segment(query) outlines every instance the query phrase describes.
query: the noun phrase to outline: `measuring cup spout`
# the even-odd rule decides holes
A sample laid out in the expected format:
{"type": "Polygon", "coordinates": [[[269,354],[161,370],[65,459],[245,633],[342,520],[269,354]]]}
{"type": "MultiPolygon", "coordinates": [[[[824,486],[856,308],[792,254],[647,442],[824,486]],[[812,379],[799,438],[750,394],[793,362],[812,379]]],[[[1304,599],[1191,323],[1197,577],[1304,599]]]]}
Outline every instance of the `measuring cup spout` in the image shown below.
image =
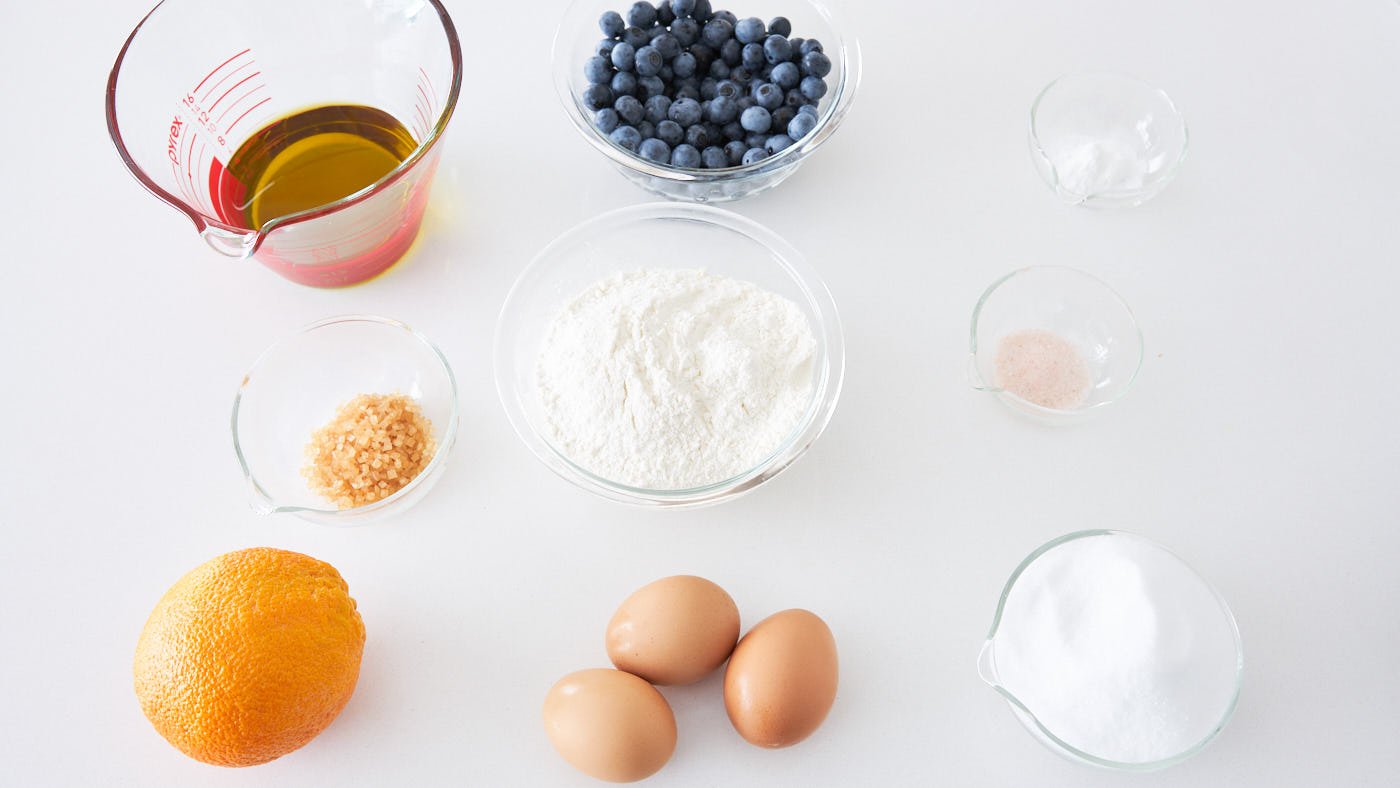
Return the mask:
{"type": "Polygon", "coordinates": [[[210,225],[201,230],[201,235],[211,248],[220,253],[231,257],[248,258],[256,251],[259,244],[260,234],[256,232],[235,232],[210,225]]]}
{"type": "Polygon", "coordinates": [[[978,674],[987,684],[993,687],[999,686],[999,678],[995,666],[995,660],[993,654],[993,640],[988,639],[985,643],[978,657],[978,674]]]}

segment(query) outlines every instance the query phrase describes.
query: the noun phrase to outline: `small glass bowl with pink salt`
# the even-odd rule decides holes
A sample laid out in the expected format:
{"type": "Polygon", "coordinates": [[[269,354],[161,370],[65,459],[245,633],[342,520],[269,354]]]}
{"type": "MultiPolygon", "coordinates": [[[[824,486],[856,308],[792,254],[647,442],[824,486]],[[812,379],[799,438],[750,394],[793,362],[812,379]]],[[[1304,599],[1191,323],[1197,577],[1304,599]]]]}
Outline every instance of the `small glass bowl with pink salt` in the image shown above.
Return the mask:
{"type": "Polygon", "coordinates": [[[979,300],[972,315],[969,378],[974,389],[997,395],[1009,408],[1046,424],[1071,424],[1122,398],[1133,384],[1143,360],[1143,338],[1127,302],[1101,280],[1071,267],[1037,266],[1016,270],[990,285],[979,300]]]}

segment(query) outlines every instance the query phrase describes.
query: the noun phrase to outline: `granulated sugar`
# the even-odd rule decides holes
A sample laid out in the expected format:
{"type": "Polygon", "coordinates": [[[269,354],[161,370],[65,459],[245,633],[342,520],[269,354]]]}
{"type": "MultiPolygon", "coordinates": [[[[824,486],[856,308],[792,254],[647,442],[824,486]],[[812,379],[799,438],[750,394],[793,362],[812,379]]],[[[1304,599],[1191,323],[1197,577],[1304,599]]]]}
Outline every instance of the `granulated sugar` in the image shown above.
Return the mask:
{"type": "Polygon", "coordinates": [[[1068,341],[1052,332],[1044,330],[1023,330],[1006,335],[999,342],[994,360],[997,386],[1039,406],[1060,410],[1075,409],[1085,402],[1090,386],[1089,369],[1082,354],[1068,341]]]}
{"type": "Polygon", "coordinates": [[[538,363],[538,385],[550,438],[575,463],[605,479],[639,488],[677,490],[719,482],[754,468],[782,445],[798,426],[812,399],[816,343],[806,315],[793,301],[748,283],[695,270],[644,270],[615,275],[594,285],[567,305],[547,331],[538,363]]]}
{"type": "Polygon", "coordinates": [[[1020,700],[1050,732],[1071,746],[1102,759],[1125,763],[1148,763],[1174,757],[1206,740],[1222,721],[1233,700],[1237,683],[1238,651],[1230,618],[1210,588],[1186,564],[1150,541],[1120,533],[1076,539],[1051,549],[1027,567],[1007,598],[992,646],[999,684],[1020,700]]]}

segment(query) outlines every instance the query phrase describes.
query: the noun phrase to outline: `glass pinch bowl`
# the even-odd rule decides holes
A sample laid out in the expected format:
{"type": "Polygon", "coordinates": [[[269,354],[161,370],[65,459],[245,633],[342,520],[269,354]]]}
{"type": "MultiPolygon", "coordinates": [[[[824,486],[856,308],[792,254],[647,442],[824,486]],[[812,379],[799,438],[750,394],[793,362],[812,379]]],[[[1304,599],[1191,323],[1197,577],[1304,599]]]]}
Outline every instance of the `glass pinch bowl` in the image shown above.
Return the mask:
{"type": "Polygon", "coordinates": [[[1188,151],[1189,137],[1186,122],[1166,92],[1131,77],[1107,73],[1070,73],[1053,80],[1037,97],[1031,109],[1028,139],[1033,161],[1043,180],[1067,203],[1088,206],[1137,206],[1160,193],[1175,176],[1188,151]]]}
{"type": "Polygon", "coordinates": [[[554,473],[583,489],[609,500],[646,507],[696,507],[727,501],[752,490],[779,474],[807,451],[828,425],[839,397],[844,375],[844,343],[835,304],[817,273],[794,247],[771,231],[744,217],[708,206],[667,203],[654,203],[615,210],[584,222],[552,241],[521,273],[503,304],[497,326],[494,355],[496,385],[509,421],[525,445],[554,473]],[[597,282],[616,273],[640,269],[698,269],[750,283],[792,300],[807,317],[816,343],[812,368],[812,396],[797,426],[770,455],[753,467],[723,481],[688,489],[650,489],[634,487],[598,476],[571,460],[551,438],[537,383],[538,358],[547,329],[568,303],[597,282]],[[644,262],[630,263],[620,250],[667,248],[666,256],[647,255],[644,262]]]}
{"type": "Polygon", "coordinates": [[[1075,532],[1050,541],[1025,558],[1007,581],[978,661],[978,674],[1005,699],[1019,721],[1043,746],[1072,761],[1121,771],[1151,771],[1177,764],[1197,754],[1223,730],[1236,709],[1242,685],[1243,651],[1236,620],[1219,592],[1169,549],[1136,534],[1109,530],[1075,532]]]}
{"type": "Polygon", "coordinates": [[[276,342],[261,355],[245,375],[234,402],[231,424],[236,453],[249,488],[252,507],[261,514],[290,513],[314,522],[338,525],[363,525],[404,511],[422,499],[440,478],[455,442],[459,419],[456,382],[445,356],[429,339],[399,321],[377,316],[351,315],[322,319],[276,342]],[[314,432],[330,422],[339,406],[361,394],[388,394],[401,393],[415,400],[431,424],[436,450],[428,465],[403,488],[376,503],[340,510],[310,490],[302,474],[306,447],[314,432]]]}
{"type": "Polygon", "coordinates": [[[1055,266],[1034,266],[1016,270],[988,286],[977,303],[971,319],[969,378],[973,389],[994,394],[1009,408],[1044,424],[1059,425],[1078,422],[1122,398],[1135,381],[1144,357],[1143,338],[1129,305],[1103,281],[1077,269],[1055,266]],[[1022,331],[1048,331],[1069,343],[1082,359],[1087,369],[1087,391],[1078,406],[1062,408],[1046,407],[1005,388],[998,374],[998,352],[1004,337],[1022,331]]]}
{"type": "MultiPolygon", "coordinates": [[[[754,164],[724,169],[688,169],[655,164],[615,144],[593,124],[593,114],[583,104],[581,94],[588,84],[583,73],[584,64],[603,37],[598,21],[602,13],[612,10],[625,15],[632,3],[627,0],[575,0],[567,8],[555,35],[551,57],[554,86],[570,122],[593,148],[609,159],[623,176],[649,192],[672,200],[711,203],[738,200],[770,190],[792,175],[801,164],[831,137],[850,109],[861,77],[861,52],[859,44],[826,1],[818,0],[736,0],[730,9],[740,18],[757,17],[766,22],[776,16],[786,16],[793,24],[792,38],[817,39],[832,62],[832,71],[826,78],[829,89],[818,105],[818,126],[785,151],[754,164]]],[[[725,8],[725,4],[712,3],[716,11],[725,8]]]]}

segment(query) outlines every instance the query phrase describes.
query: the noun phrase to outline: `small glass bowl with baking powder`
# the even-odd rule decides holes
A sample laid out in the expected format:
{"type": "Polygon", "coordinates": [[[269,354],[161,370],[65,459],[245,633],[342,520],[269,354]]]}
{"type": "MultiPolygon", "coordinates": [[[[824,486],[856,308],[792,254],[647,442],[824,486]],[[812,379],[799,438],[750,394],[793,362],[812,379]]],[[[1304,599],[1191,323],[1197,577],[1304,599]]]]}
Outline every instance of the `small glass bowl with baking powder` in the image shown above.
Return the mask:
{"type": "Polygon", "coordinates": [[[364,525],[402,512],[420,501],[440,478],[454,444],[458,423],[457,389],[454,375],[442,351],[426,337],[398,320],[368,315],[349,315],[322,319],[278,341],[262,353],[243,378],[235,398],[231,422],[235,451],[249,488],[251,506],[261,514],[291,513],[309,521],[334,525],[364,525]],[[339,510],[312,491],[302,474],[306,447],[313,435],[335,416],[337,407],[362,394],[396,394],[412,397],[431,424],[436,449],[428,465],[402,489],[374,503],[339,510]]]}
{"type": "Polygon", "coordinates": [[[1078,269],[1056,266],[1032,266],[1014,271],[988,286],[975,306],[971,321],[969,377],[972,388],[996,395],[1007,407],[1042,423],[1056,425],[1075,423],[1121,399],[1133,385],[1144,359],[1143,337],[1130,307],[1113,289],[1097,278],[1078,269]],[[1025,332],[1053,335],[1082,360],[1085,388],[1082,400],[1072,406],[1056,407],[1037,403],[1020,394],[1002,378],[999,359],[1006,342],[1025,332]]]}
{"type": "Polygon", "coordinates": [[[1032,104],[1028,136],[1032,158],[1041,177],[1067,203],[1086,206],[1137,206],[1160,193],[1175,176],[1188,151],[1189,137],[1186,123],[1170,97],[1160,89],[1131,77],[1108,73],[1069,73],[1055,80],[1044,89],[1032,104]]]}
{"type": "Polygon", "coordinates": [[[708,206],[679,203],[653,203],[615,210],[584,222],[554,240],[522,271],[502,307],[496,330],[494,360],[497,389],[510,422],[522,441],[550,470],[573,484],[608,500],[649,507],[697,507],[734,499],[773,478],[802,456],[824,431],[834,411],[842,386],[844,371],[844,341],[835,303],[818,274],[798,250],[771,230],[736,214],[708,206]],[[566,305],[597,282],[620,272],[644,267],[650,269],[704,270],[711,274],[745,281],[793,301],[807,318],[815,341],[811,399],[795,430],[760,463],[728,479],[689,489],[642,489],[600,477],[574,462],[551,440],[537,382],[538,359],[547,330],[566,305]],[[645,264],[627,262],[627,249],[666,249],[665,255],[647,255],[645,264]]]}

